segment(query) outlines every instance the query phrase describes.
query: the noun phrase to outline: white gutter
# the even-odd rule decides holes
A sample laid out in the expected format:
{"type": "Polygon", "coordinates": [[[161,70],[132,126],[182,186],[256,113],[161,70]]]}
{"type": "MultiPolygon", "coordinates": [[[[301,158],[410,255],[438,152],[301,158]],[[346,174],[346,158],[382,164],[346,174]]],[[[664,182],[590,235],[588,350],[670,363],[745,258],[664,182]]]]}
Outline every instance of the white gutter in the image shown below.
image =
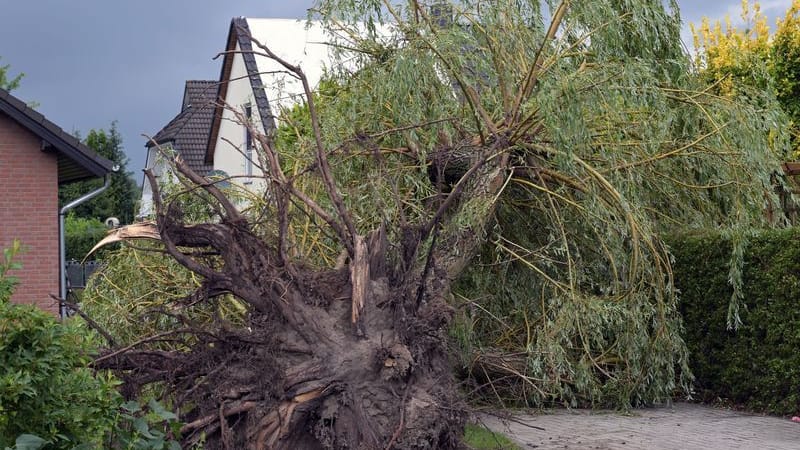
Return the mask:
{"type": "MultiPolygon", "coordinates": [[[[60,209],[59,216],[59,249],[60,297],[62,300],[59,306],[59,314],[62,319],[66,318],[67,312],[67,308],[63,301],[65,301],[67,296],[66,271],[65,238],[65,219],[66,213],[70,210],[102,193],[110,186],[111,178],[109,174],[104,175],[104,184],[99,188],[71,201],[60,209]]],[[[112,169],[113,172],[117,172],[120,166],[116,165],[112,169]]]]}

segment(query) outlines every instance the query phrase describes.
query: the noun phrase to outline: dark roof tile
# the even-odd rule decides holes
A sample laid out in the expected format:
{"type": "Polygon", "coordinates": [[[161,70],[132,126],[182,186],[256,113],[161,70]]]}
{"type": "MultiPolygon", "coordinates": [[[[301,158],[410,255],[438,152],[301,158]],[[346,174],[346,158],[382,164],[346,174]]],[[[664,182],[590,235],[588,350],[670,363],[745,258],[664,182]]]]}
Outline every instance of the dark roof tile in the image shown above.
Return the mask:
{"type": "MultiPolygon", "coordinates": [[[[188,166],[201,175],[206,175],[213,167],[204,161],[215,109],[219,82],[202,80],[191,80],[186,82],[181,112],[154,136],[153,140],[160,145],[170,142],[175,150],[179,153],[188,166]]],[[[147,147],[152,147],[154,143],[148,142],[147,147]]]]}

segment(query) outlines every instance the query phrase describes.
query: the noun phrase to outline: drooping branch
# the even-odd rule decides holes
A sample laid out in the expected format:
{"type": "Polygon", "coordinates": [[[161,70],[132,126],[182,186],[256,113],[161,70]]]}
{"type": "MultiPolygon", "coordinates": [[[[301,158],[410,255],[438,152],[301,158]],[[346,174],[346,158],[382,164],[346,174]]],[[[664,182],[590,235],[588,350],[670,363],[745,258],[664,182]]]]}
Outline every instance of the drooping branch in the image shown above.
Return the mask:
{"type": "Polygon", "coordinates": [[[546,36],[537,52],[534,62],[528,71],[516,98],[510,115],[511,121],[516,121],[520,110],[525,100],[530,96],[532,91],[535,86],[544,61],[544,52],[546,48],[555,38],[569,8],[569,0],[562,0],[552,17],[546,36]]]}

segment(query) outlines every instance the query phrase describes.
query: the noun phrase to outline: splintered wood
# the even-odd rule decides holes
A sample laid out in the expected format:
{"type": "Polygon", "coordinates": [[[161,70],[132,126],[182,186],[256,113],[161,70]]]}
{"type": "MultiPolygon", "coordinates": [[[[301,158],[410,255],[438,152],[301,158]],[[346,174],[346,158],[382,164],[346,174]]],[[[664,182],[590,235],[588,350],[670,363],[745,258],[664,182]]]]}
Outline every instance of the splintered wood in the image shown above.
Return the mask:
{"type": "Polygon", "coordinates": [[[355,333],[361,337],[365,334],[361,317],[368,293],[370,269],[369,260],[368,247],[364,237],[357,234],[354,238],[354,256],[350,266],[350,273],[352,289],[352,309],[351,320],[355,333]]]}

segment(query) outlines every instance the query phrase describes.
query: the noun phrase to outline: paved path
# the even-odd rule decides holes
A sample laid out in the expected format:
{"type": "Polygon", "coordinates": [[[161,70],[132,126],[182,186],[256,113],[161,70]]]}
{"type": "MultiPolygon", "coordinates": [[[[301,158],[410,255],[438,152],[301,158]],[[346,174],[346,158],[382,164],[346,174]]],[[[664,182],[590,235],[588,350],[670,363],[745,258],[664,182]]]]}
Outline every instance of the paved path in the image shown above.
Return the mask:
{"type": "Polygon", "coordinates": [[[495,431],[502,432],[517,442],[524,449],[556,449],[651,450],[748,449],[759,450],[800,450],[800,423],[794,423],[786,419],[746,414],[739,412],[686,403],[677,403],[670,407],[639,409],[628,415],[608,411],[592,412],[581,410],[550,410],[540,414],[514,416],[514,421],[504,421],[491,416],[482,416],[480,421],[495,431]],[[518,421],[541,427],[544,431],[527,427],[518,421]]]}

